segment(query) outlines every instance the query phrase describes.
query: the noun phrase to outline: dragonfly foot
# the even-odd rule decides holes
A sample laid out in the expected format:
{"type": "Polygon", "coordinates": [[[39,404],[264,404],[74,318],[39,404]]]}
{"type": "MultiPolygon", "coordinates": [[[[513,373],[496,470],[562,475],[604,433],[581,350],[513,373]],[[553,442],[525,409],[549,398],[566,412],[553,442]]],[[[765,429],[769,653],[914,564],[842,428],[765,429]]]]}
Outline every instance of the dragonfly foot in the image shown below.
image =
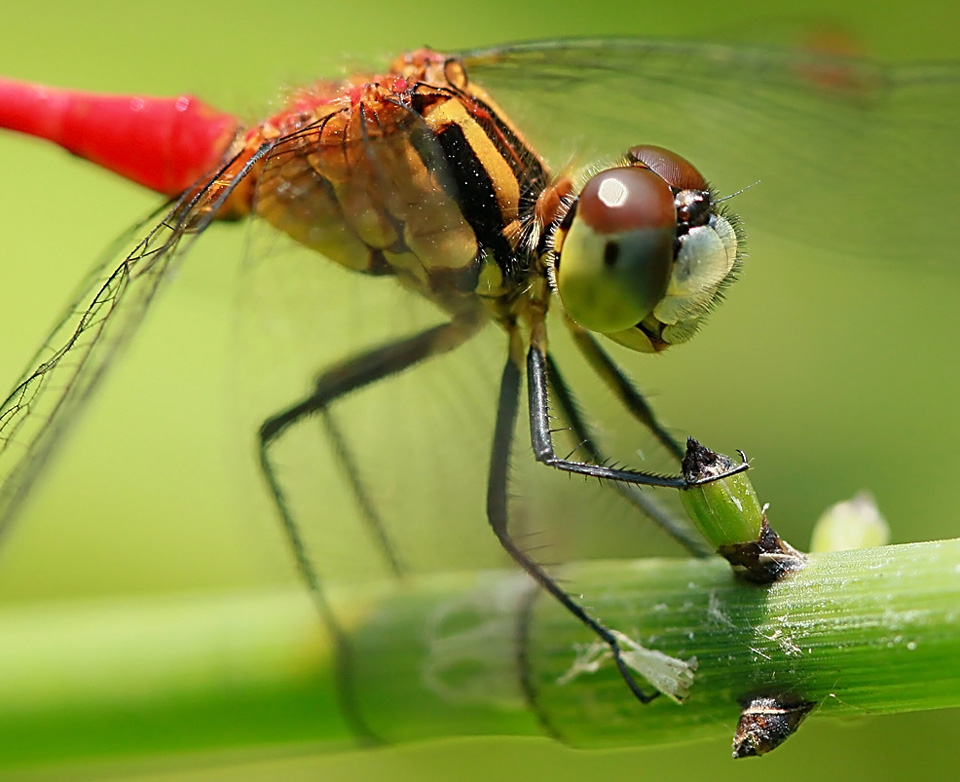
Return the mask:
{"type": "Polygon", "coordinates": [[[683,477],[689,487],[701,485],[724,479],[748,470],[750,466],[745,453],[741,450],[737,451],[741,458],[741,463],[736,464],[727,456],[714,452],[702,445],[692,437],[687,438],[687,449],[682,464],[683,477]]]}

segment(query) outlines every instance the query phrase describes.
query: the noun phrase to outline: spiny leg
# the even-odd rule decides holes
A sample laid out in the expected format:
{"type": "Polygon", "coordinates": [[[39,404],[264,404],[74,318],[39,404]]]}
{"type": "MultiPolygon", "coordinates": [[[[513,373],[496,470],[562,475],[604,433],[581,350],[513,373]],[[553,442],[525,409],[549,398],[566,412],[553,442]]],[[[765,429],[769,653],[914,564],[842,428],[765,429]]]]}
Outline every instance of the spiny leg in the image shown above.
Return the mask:
{"type": "MultiPolygon", "coordinates": [[[[634,485],[617,482],[612,484],[618,492],[693,555],[699,557],[709,556],[712,552],[694,532],[659,503],[634,485]]],[[[571,391],[552,356],[547,354],[547,377],[550,389],[561,414],[570,425],[581,447],[585,448],[591,460],[599,464],[607,463],[607,459],[598,446],[572,395],[571,391]]],[[[631,387],[632,391],[643,403],[652,420],[652,412],[638,392],[631,387]]],[[[646,424],[646,419],[640,419],[646,424]]]]}
{"type": "Polygon", "coordinates": [[[346,473],[365,524],[380,544],[395,574],[400,575],[402,570],[375,506],[363,484],[351,453],[329,410],[333,403],[352,392],[396,374],[423,360],[452,350],[474,334],[480,324],[472,320],[459,320],[431,328],[420,333],[361,353],[329,369],[320,375],[311,394],[265,421],[259,429],[259,457],[261,470],[276,508],[299,572],[308,587],[318,611],[333,640],[343,712],[357,734],[375,742],[380,741],[357,713],[345,690],[352,677],[352,660],[347,635],[338,623],[322,589],[320,578],[311,561],[303,538],[289,506],[282,486],[269,454],[270,447],[291,427],[310,415],[321,414],[338,460],[346,473]]]}
{"type": "Polygon", "coordinates": [[[509,534],[508,480],[510,451],[518,412],[522,354],[518,347],[519,338],[515,330],[510,333],[511,350],[502,375],[488,482],[487,503],[488,520],[505,551],[544,589],[609,647],[620,674],[636,698],[645,704],[657,697],[659,692],[647,694],[639,686],[623,658],[619,642],[612,632],[593,617],[568,594],[559,585],[542,567],[521,550],[509,534]]]}
{"type": "Polygon", "coordinates": [[[530,345],[527,355],[528,402],[532,447],[537,461],[560,470],[602,479],[624,482],[628,484],[654,486],[680,489],[689,486],[681,475],[670,476],[568,459],[557,456],[553,445],[550,421],[546,359],[543,350],[535,342],[530,345]]]}
{"type": "Polygon", "coordinates": [[[592,334],[566,318],[566,324],[578,349],[604,383],[619,400],[626,410],[652,433],[666,450],[679,462],[683,460],[685,452],[683,447],[657,419],[655,413],[642,394],[592,334]]]}
{"type": "MultiPolygon", "coordinates": [[[[642,393],[592,334],[568,318],[565,322],[579,350],[600,378],[632,416],[650,431],[659,442],[678,462],[683,462],[686,450],[657,419],[656,414],[642,393]]],[[[685,530],[678,535],[675,531],[682,528],[674,516],[655,502],[648,508],[651,503],[637,486],[628,484],[614,484],[620,493],[642,510],[659,526],[680,542],[693,556],[704,557],[714,554],[699,537],[691,538],[685,530]]],[[[749,466],[745,458],[741,464],[735,466],[721,477],[745,470],[749,466]]]]}
{"type": "Polygon", "coordinates": [[[639,486],[655,486],[682,489],[703,483],[713,482],[744,471],[749,467],[746,460],[724,472],[696,482],[689,482],[681,475],[667,475],[577,461],[557,456],[553,445],[549,411],[548,384],[546,373],[545,338],[540,336],[532,340],[527,355],[528,400],[532,445],[537,461],[557,469],[600,479],[616,481],[639,486]]]}

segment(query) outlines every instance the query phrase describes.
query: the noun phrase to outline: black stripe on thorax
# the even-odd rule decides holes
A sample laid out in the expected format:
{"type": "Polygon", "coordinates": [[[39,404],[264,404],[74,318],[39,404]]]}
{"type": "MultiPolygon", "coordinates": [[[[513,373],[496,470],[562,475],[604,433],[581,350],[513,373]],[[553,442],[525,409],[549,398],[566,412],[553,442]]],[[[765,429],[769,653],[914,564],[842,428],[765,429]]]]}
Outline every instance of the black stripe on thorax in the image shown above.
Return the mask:
{"type": "Polygon", "coordinates": [[[500,155],[507,161],[520,185],[520,212],[523,216],[525,208],[532,211],[542,190],[546,184],[546,173],[539,158],[489,106],[476,97],[470,97],[469,100],[484,110],[489,116],[490,120],[484,121],[474,118],[494,145],[500,155]]]}
{"type": "MultiPolygon", "coordinates": [[[[527,259],[516,253],[503,233],[508,221],[501,211],[493,181],[478,154],[470,145],[462,128],[456,122],[451,122],[432,135],[438,142],[453,181],[442,183],[456,201],[464,218],[474,231],[481,249],[491,251],[507,279],[518,279],[527,269],[527,259]]],[[[421,115],[438,102],[452,100],[461,102],[472,120],[491,144],[492,151],[505,161],[519,187],[518,217],[522,220],[532,213],[546,178],[546,174],[539,159],[495,112],[481,100],[455,89],[428,89],[423,92],[414,91],[412,107],[421,115]]],[[[430,167],[430,143],[426,148],[417,147],[422,159],[430,167]]]]}
{"type": "Polygon", "coordinates": [[[474,231],[481,249],[492,251],[502,270],[513,269],[516,264],[513,250],[503,234],[505,221],[498,202],[493,182],[482,162],[468,142],[462,129],[457,123],[450,123],[437,134],[437,139],[448,162],[448,169],[457,186],[456,196],[462,215],[474,231]]]}

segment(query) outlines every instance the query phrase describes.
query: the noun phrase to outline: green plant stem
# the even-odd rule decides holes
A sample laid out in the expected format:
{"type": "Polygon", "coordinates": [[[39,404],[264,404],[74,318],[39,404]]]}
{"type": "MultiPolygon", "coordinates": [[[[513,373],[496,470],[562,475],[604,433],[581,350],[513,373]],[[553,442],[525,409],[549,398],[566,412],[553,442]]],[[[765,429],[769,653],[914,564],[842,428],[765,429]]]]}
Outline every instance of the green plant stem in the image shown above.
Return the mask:
{"type": "MultiPolygon", "coordinates": [[[[336,611],[351,635],[353,672],[349,701],[373,732],[392,742],[481,734],[531,735],[546,732],[582,747],[663,744],[733,731],[741,698],[760,693],[787,693],[820,704],[810,720],[828,715],[919,710],[960,705],[960,541],[954,540],[812,555],[804,569],[767,588],[735,580],[726,562],[661,560],[579,563],[563,568],[563,576],[604,622],[649,647],[679,658],[697,657],[699,666],[689,700],[681,706],[662,698],[643,708],[630,697],[608,660],[597,671],[570,675],[578,653],[591,644],[590,635],[516,573],[460,574],[414,579],[401,589],[387,584],[334,594],[336,611]]],[[[292,590],[278,593],[237,594],[5,609],[0,616],[0,768],[93,758],[114,759],[151,754],[320,743],[326,748],[353,744],[338,707],[333,655],[307,596],[292,590]]]]}

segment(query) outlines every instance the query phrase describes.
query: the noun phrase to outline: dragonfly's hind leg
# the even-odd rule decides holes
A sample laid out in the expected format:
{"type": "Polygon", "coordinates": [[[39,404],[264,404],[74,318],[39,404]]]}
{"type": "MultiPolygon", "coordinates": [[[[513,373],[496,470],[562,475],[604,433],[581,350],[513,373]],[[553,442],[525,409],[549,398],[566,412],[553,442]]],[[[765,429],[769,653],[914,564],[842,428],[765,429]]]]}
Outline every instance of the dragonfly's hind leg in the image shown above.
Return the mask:
{"type": "Polygon", "coordinates": [[[320,375],[311,394],[267,419],[259,429],[259,458],[261,470],[276,508],[300,575],[306,583],[320,615],[334,642],[343,710],[357,734],[371,740],[378,740],[356,712],[345,689],[351,680],[351,658],[348,640],[324,594],[320,577],[308,555],[304,539],[287,501],[283,487],[270,456],[270,448],[294,425],[311,416],[320,415],[336,456],[347,476],[365,524],[379,543],[394,573],[400,576],[402,569],[375,505],[365,487],[348,446],[330,411],[331,406],[346,395],[403,371],[424,360],[454,349],[475,333],[479,324],[471,320],[457,320],[428,329],[422,332],[366,351],[329,368],[320,375]]]}
{"type": "Polygon", "coordinates": [[[545,570],[517,545],[509,533],[509,493],[508,489],[509,459],[518,410],[520,386],[522,374],[521,359],[515,331],[511,336],[511,351],[502,375],[487,492],[487,511],[489,523],[504,549],[536,582],[609,647],[620,674],[636,698],[646,705],[660,694],[656,691],[649,693],[643,691],[624,660],[620,643],[613,632],[593,617],[562,588],[545,570]]]}

